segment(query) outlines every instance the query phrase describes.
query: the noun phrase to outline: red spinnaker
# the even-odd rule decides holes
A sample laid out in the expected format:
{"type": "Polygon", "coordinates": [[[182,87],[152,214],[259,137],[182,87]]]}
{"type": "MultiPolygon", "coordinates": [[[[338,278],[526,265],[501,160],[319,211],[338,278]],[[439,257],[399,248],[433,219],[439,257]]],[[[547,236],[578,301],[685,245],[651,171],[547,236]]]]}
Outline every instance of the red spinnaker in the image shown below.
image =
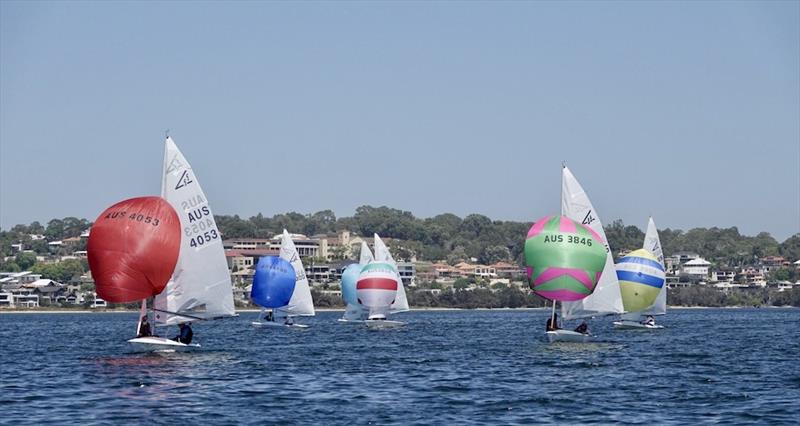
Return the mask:
{"type": "Polygon", "coordinates": [[[89,264],[96,286],[96,291],[101,298],[112,303],[125,303],[138,301],[161,293],[171,277],[177,263],[181,240],[181,229],[179,217],[171,205],[165,200],[159,197],[140,197],[122,201],[106,209],[97,219],[92,226],[87,247],[89,264]]]}

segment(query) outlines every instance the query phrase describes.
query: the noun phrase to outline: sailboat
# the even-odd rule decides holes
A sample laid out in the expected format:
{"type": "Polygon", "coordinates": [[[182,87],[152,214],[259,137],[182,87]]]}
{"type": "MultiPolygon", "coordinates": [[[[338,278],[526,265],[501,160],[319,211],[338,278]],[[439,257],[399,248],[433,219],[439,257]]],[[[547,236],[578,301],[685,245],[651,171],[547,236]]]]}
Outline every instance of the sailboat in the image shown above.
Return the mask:
{"type": "MultiPolygon", "coordinates": [[[[646,275],[641,272],[639,273],[649,279],[643,280],[646,284],[659,289],[658,293],[653,303],[643,309],[630,312],[621,315],[620,320],[613,323],[615,328],[620,329],[650,330],[655,329],[663,329],[663,326],[641,320],[642,316],[657,316],[666,314],[666,310],[667,288],[663,277],[665,269],[663,251],[656,226],[652,217],[650,217],[648,223],[647,229],[644,240],[643,249],[653,256],[651,260],[655,263],[645,261],[638,261],[639,264],[645,264],[645,267],[651,269],[650,273],[646,275]]],[[[623,292],[623,301],[625,301],[626,294],[623,292]]]]}
{"type": "MultiPolygon", "coordinates": [[[[141,318],[146,318],[145,300],[163,292],[172,275],[178,261],[181,237],[180,219],[172,206],[161,197],[139,197],[118,202],[104,211],[94,222],[87,246],[88,259],[97,294],[105,300],[114,303],[142,302],[141,318]]],[[[149,325],[137,320],[136,335],[150,336],[149,325]]],[[[169,346],[182,346],[176,342],[162,342],[169,346]]]]}
{"type": "MultiPolygon", "coordinates": [[[[562,189],[561,214],[588,227],[598,235],[606,248],[606,261],[602,274],[591,295],[580,300],[568,302],[562,302],[562,320],[581,319],[616,314],[624,312],[619,283],[617,278],[612,255],[600,218],[583,188],[568,168],[564,165],[562,169],[562,189]]],[[[554,331],[548,331],[547,336],[549,341],[587,342],[593,340],[590,334],[561,329],[554,331]]]]}
{"type": "MultiPolygon", "coordinates": [[[[307,277],[301,260],[295,245],[285,228],[281,237],[281,245],[279,257],[291,265],[294,275],[294,282],[292,286],[289,299],[283,304],[266,306],[262,304],[261,316],[258,321],[251,322],[255,326],[273,326],[295,328],[309,328],[308,324],[295,324],[292,317],[297,316],[315,316],[315,311],[307,277]],[[271,308],[268,314],[267,308],[271,308]]],[[[257,291],[257,286],[269,287],[276,285],[276,281],[267,279],[257,281],[254,277],[253,292],[257,291]]]]}
{"type": "Polygon", "coordinates": [[[342,296],[347,308],[342,318],[338,319],[338,323],[349,324],[361,324],[367,319],[368,313],[358,302],[357,291],[357,281],[363,267],[370,262],[374,261],[375,259],[366,242],[362,242],[360,254],[359,262],[347,266],[343,272],[342,276],[341,285],[342,296]]]}
{"type": "MultiPolygon", "coordinates": [[[[155,296],[152,311],[156,325],[166,326],[235,316],[231,279],[224,253],[222,239],[207,199],[191,166],[171,138],[167,137],[165,143],[161,195],[176,211],[180,220],[180,247],[178,260],[170,280],[163,291],[155,296]]],[[[127,341],[140,348],[151,350],[165,348],[183,350],[200,347],[199,343],[186,344],[161,337],[152,336],[131,339],[127,341]]],[[[146,314],[147,304],[146,298],[141,304],[141,312],[146,314]]],[[[150,254],[159,257],[159,252],[150,254]]]]}
{"type": "Polygon", "coordinates": [[[357,282],[357,295],[360,304],[369,310],[369,314],[366,323],[368,327],[375,329],[392,328],[400,327],[406,323],[398,321],[388,320],[386,315],[409,311],[409,307],[403,283],[398,271],[397,265],[387,247],[378,234],[374,234],[375,260],[364,266],[357,282]]]}

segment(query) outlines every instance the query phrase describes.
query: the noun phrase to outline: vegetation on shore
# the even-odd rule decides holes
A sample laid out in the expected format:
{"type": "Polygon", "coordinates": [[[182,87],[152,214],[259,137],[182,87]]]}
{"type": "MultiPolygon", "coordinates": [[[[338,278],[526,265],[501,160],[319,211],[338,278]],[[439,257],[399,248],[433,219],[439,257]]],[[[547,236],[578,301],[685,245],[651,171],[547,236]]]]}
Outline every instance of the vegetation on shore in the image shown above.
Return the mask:
{"type": "MultiPolygon", "coordinates": [[[[525,236],[532,223],[494,220],[479,214],[471,214],[463,218],[447,213],[424,219],[415,217],[411,212],[385,207],[362,206],[358,208],[353,216],[337,218],[331,210],[325,210],[311,214],[287,213],[267,217],[259,214],[248,219],[227,215],[214,216],[224,238],[270,238],[285,229],[310,236],[348,230],[359,235],[369,236],[376,232],[385,238],[396,239],[391,247],[396,258],[408,259],[413,256],[420,260],[434,261],[443,260],[453,263],[474,258],[479,262],[489,264],[503,260],[522,264],[525,236]]],[[[735,267],[749,264],[761,256],[780,255],[793,260],[800,259],[800,232],[779,243],[768,233],[762,232],[755,236],[741,235],[736,227],[726,228],[695,228],[688,231],[664,229],[658,231],[666,255],[683,251],[694,252],[718,265],[735,267]]],[[[56,254],[85,249],[85,239],[58,247],[48,246],[47,241],[62,240],[78,236],[92,225],[90,221],[73,217],[50,220],[45,227],[36,221],[28,225],[17,225],[9,230],[0,230],[0,253],[4,258],[12,254],[11,245],[21,243],[39,255],[56,254]],[[44,235],[46,240],[32,240],[30,234],[44,235]]],[[[619,219],[607,225],[605,229],[609,244],[615,252],[640,248],[644,237],[644,232],[636,226],[626,225],[619,219]]],[[[2,270],[23,269],[30,260],[17,259],[1,264],[2,270]]]]}
{"type": "MultiPolygon", "coordinates": [[[[386,207],[361,206],[352,217],[337,218],[332,211],[326,210],[311,214],[288,213],[267,217],[260,214],[247,219],[226,215],[216,216],[217,223],[225,238],[269,238],[285,229],[308,235],[324,234],[347,230],[359,235],[370,235],[374,232],[393,240],[390,245],[396,258],[456,262],[473,258],[482,263],[505,261],[522,264],[525,235],[532,222],[494,221],[483,215],[473,214],[463,218],[448,213],[425,219],[417,218],[410,212],[386,207]]],[[[36,222],[0,231],[0,271],[31,270],[47,278],[65,282],[86,272],[89,265],[83,259],[69,259],[56,263],[36,262],[36,255],[62,256],[85,248],[86,239],[75,239],[91,226],[89,220],[70,217],[48,221],[46,226],[36,222]],[[11,245],[21,243],[34,253],[18,253],[12,256],[11,245]],[[61,246],[48,245],[53,240],[65,240],[61,246]],[[33,240],[30,235],[44,235],[45,239],[33,240]]],[[[739,267],[755,263],[762,256],[779,255],[792,260],[800,259],[800,232],[780,243],[764,231],[755,236],[742,236],[736,227],[716,228],[695,228],[688,231],[665,229],[659,231],[666,255],[683,251],[695,252],[719,266],[739,267]]],[[[427,291],[409,289],[409,301],[412,306],[465,308],[526,307],[540,307],[545,305],[545,300],[514,287],[468,289],[463,286],[455,286],[455,291],[445,290],[438,294],[427,291]]],[[[800,291],[781,292],[771,289],[721,291],[709,287],[696,286],[670,290],[670,304],[692,306],[717,306],[800,305],[800,291]]],[[[613,251],[632,250],[641,247],[644,236],[642,229],[617,220],[605,227],[606,234],[613,251]]],[[[797,281],[799,272],[792,268],[776,269],[770,279],[797,281]]],[[[341,307],[341,300],[317,292],[314,299],[319,307],[341,307]]],[[[435,288],[437,283],[428,283],[421,286],[435,288]]]]}

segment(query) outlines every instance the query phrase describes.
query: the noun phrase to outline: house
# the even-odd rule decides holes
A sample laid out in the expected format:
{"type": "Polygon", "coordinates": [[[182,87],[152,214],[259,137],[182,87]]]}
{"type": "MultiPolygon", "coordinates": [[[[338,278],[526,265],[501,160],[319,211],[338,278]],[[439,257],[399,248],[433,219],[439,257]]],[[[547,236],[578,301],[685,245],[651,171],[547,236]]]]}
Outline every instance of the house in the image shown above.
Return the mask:
{"type": "Polygon", "coordinates": [[[0,273],[0,286],[4,286],[8,284],[26,284],[34,282],[41,279],[41,274],[34,274],[30,271],[24,271],[20,272],[6,272],[0,273]]]}
{"type": "Polygon", "coordinates": [[[471,276],[488,277],[495,277],[497,276],[495,268],[489,266],[477,264],[470,264],[465,262],[461,262],[457,264],[456,263],[455,268],[459,270],[461,276],[471,276]]]}
{"type": "Polygon", "coordinates": [[[14,302],[13,294],[10,292],[0,292],[0,308],[7,307],[7,308],[11,308],[15,307],[14,302]]]}
{"type": "Polygon", "coordinates": [[[727,282],[731,283],[735,281],[736,272],[734,269],[728,268],[721,268],[712,271],[710,281],[713,282],[727,282]]]}
{"type": "Polygon", "coordinates": [[[526,272],[523,269],[517,265],[506,262],[501,261],[489,266],[490,268],[494,268],[497,276],[510,278],[515,276],[522,275],[526,272]]]}
{"type": "Polygon", "coordinates": [[[20,283],[6,284],[4,287],[5,293],[11,293],[11,306],[18,308],[20,307],[31,308],[39,307],[39,296],[33,293],[33,289],[24,286],[20,283]]]}
{"type": "Polygon", "coordinates": [[[337,234],[320,234],[314,235],[310,238],[319,242],[319,256],[331,260],[338,258],[351,258],[355,257],[360,253],[360,249],[362,242],[366,242],[370,246],[372,246],[372,239],[368,239],[353,235],[350,231],[345,230],[337,234]]]}
{"type": "Polygon", "coordinates": [[[92,294],[94,295],[92,305],[91,303],[90,308],[94,309],[97,308],[106,308],[107,306],[107,302],[101,298],[95,293],[92,294]]]}
{"type": "Polygon", "coordinates": [[[416,278],[416,268],[414,262],[398,262],[397,265],[399,274],[404,286],[408,287],[411,286],[416,286],[415,280],[416,278]]]}
{"type": "Polygon", "coordinates": [[[460,276],[460,270],[447,264],[441,263],[435,263],[431,265],[434,272],[434,278],[455,278],[460,276]]]}
{"type": "Polygon", "coordinates": [[[41,279],[33,283],[25,284],[24,287],[33,289],[32,294],[39,296],[39,303],[42,304],[49,305],[55,303],[66,303],[67,299],[67,290],[65,286],[55,281],[48,279],[41,279]]]}
{"type": "Polygon", "coordinates": [[[674,275],[678,273],[681,269],[682,265],[688,262],[700,257],[699,254],[692,252],[679,252],[669,256],[665,257],[664,260],[666,273],[669,275],[674,275]]]}
{"type": "Polygon", "coordinates": [[[306,271],[306,275],[309,281],[312,282],[322,283],[331,281],[331,265],[325,264],[315,264],[311,263],[304,266],[306,271]]]}
{"type": "Polygon", "coordinates": [[[790,267],[792,264],[785,258],[781,256],[767,256],[760,259],[759,261],[761,268],[761,272],[765,275],[784,267],[790,267]]]}
{"type": "Polygon", "coordinates": [[[681,268],[681,272],[687,275],[691,278],[705,278],[708,276],[711,263],[702,258],[697,257],[682,264],[681,268]]]}
{"type": "Polygon", "coordinates": [[[271,244],[271,239],[245,238],[238,238],[236,239],[229,239],[223,240],[223,248],[227,250],[232,249],[262,249],[269,248],[271,244]]]}
{"type": "MultiPolygon", "coordinates": [[[[311,239],[302,234],[289,234],[294,244],[299,256],[302,258],[311,257],[322,257],[320,253],[320,244],[319,240],[311,239]]],[[[283,234],[277,234],[271,239],[270,244],[271,248],[279,250],[281,245],[283,234]]]]}
{"type": "Polygon", "coordinates": [[[233,272],[241,271],[255,268],[260,258],[266,256],[279,256],[279,250],[277,249],[261,246],[261,248],[253,249],[231,249],[225,251],[225,256],[229,270],[233,272]]]}

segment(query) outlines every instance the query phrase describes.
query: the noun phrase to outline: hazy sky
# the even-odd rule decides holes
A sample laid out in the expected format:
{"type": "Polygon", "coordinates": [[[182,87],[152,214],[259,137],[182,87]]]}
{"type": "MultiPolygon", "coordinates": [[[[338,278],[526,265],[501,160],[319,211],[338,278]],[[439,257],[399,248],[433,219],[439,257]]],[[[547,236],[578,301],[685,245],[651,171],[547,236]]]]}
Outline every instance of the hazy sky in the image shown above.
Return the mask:
{"type": "Polygon", "coordinates": [[[192,164],[216,214],[267,215],[290,211],[309,213],[330,208],[339,216],[350,216],[359,205],[387,205],[427,217],[446,212],[458,214],[481,213],[494,219],[530,220],[559,211],[560,163],[565,160],[590,196],[605,223],[620,218],[643,229],[650,213],[660,228],[737,227],[746,234],[768,231],[781,240],[800,230],[800,3],[795,1],[751,2],[309,2],[305,3],[119,2],[1,2],[0,7],[0,227],[74,215],[94,220],[103,209],[122,198],[159,193],[164,132],[166,128],[192,164]]]}

